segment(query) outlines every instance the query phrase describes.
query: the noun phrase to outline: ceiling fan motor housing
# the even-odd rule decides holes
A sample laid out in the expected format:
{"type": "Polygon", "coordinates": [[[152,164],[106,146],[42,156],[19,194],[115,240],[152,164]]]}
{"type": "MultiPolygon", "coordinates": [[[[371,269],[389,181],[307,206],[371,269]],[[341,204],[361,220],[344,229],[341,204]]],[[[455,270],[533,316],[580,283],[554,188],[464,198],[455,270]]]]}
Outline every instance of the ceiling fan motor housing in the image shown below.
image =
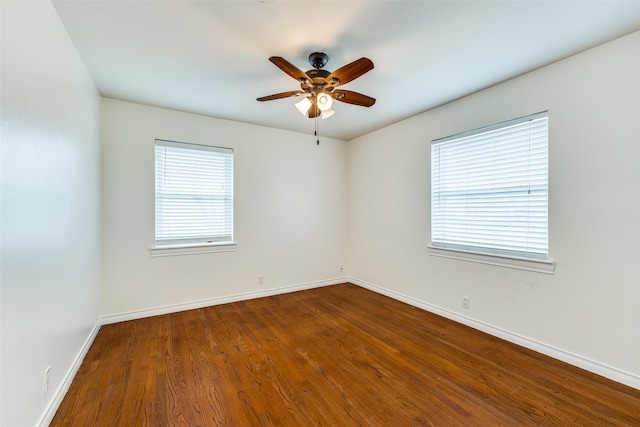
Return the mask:
{"type": "Polygon", "coordinates": [[[314,84],[324,84],[325,82],[326,77],[330,76],[330,72],[326,70],[317,69],[307,70],[306,75],[312,79],[314,84]]]}

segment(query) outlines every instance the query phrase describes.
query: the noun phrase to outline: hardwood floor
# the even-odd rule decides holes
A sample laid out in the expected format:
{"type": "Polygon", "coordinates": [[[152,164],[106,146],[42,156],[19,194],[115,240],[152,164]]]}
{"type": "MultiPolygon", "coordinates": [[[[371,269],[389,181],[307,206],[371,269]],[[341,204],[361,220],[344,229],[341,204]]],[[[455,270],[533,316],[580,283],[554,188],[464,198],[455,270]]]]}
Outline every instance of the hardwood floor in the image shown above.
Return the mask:
{"type": "Polygon", "coordinates": [[[351,284],[345,284],[103,326],[50,426],[422,426],[640,426],[640,391],[609,380],[351,284]]]}

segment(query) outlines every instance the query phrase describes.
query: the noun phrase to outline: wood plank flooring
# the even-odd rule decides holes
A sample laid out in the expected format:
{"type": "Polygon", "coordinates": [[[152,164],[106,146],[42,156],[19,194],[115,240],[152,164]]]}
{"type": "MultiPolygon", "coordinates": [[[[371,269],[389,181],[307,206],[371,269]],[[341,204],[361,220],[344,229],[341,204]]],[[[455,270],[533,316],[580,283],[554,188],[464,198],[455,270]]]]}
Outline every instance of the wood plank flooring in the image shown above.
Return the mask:
{"type": "Polygon", "coordinates": [[[103,326],[97,336],[50,426],[396,426],[640,426],[640,390],[636,390],[351,284],[344,284],[103,326]]]}

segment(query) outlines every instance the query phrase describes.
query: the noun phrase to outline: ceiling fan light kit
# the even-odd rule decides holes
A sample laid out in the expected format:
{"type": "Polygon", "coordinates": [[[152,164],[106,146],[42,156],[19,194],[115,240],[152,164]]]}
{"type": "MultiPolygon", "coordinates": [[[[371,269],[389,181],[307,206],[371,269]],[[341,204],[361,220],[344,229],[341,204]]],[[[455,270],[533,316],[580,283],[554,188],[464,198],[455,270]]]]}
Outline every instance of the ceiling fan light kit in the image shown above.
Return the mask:
{"type": "Polygon", "coordinates": [[[315,118],[319,116],[323,119],[331,117],[335,112],[332,108],[333,100],[359,106],[370,107],[376,102],[374,98],[356,92],[345,90],[335,90],[339,87],[359,77],[374,68],[373,62],[369,59],[364,57],[350,63],[332,72],[322,69],[327,64],[329,57],[324,52],[314,52],[309,55],[308,60],[313,69],[304,72],[283,58],[275,56],[268,58],[271,62],[287,74],[299,82],[301,89],[257,98],[258,102],[307,95],[295,105],[302,115],[309,118],[315,118]]]}

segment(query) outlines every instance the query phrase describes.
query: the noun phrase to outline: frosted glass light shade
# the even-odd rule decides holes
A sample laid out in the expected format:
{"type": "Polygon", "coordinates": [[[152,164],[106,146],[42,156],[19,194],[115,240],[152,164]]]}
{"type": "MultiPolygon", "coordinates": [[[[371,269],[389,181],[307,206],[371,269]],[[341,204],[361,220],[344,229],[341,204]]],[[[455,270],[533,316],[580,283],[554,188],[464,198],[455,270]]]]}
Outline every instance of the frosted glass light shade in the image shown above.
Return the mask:
{"type": "Polygon", "coordinates": [[[333,99],[329,95],[325,93],[322,93],[317,96],[317,104],[318,108],[322,111],[327,111],[331,109],[333,103],[333,99]]]}
{"type": "Polygon", "coordinates": [[[295,104],[296,107],[303,116],[308,116],[308,111],[312,105],[311,102],[307,96],[300,101],[296,103],[295,104]]]}
{"type": "Polygon", "coordinates": [[[326,110],[321,110],[321,117],[322,119],[326,119],[332,116],[335,112],[334,110],[330,109],[326,110]]]}

